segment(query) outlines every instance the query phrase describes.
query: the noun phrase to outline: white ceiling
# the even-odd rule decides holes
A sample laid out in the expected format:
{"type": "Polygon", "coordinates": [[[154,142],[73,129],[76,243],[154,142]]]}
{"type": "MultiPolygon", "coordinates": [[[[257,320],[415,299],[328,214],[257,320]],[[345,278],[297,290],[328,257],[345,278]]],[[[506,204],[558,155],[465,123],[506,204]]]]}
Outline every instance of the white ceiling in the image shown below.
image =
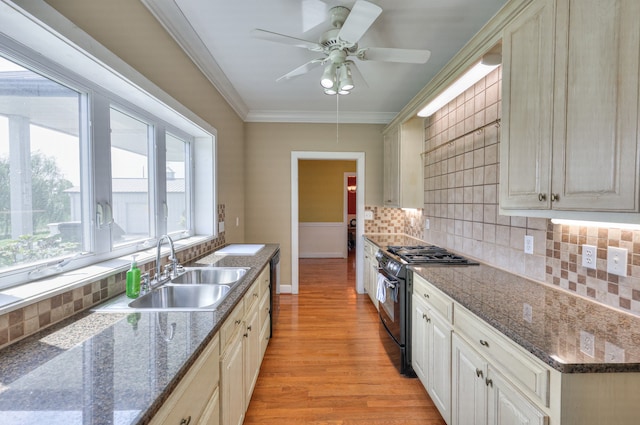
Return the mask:
{"type": "Polygon", "coordinates": [[[358,43],[360,47],[386,47],[431,50],[431,57],[426,64],[406,64],[354,60],[366,83],[354,76],[356,87],[349,96],[326,96],[319,83],[323,67],[318,67],[301,76],[280,82],[276,79],[303,64],[324,55],[301,48],[258,39],[251,36],[251,30],[258,28],[316,42],[321,34],[331,27],[327,12],[331,7],[339,5],[351,8],[356,0],[142,0],[245,121],[314,122],[343,122],[388,123],[508,0],[370,0],[384,10],[358,43]]]}

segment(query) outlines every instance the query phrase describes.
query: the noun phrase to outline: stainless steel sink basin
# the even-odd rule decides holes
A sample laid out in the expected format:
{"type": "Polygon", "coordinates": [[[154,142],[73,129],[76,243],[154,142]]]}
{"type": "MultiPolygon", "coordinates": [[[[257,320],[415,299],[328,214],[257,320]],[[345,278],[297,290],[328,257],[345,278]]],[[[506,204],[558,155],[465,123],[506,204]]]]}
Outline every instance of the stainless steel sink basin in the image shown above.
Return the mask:
{"type": "Polygon", "coordinates": [[[169,284],[157,288],[129,303],[129,307],[138,309],[177,310],[196,310],[207,309],[214,310],[225,298],[231,289],[229,285],[218,284],[214,285],[173,285],[169,284]]]}
{"type": "Polygon", "coordinates": [[[171,283],[178,284],[205,284],[228,285],[232,285],[240,280],[246,273],[249,268],[241,267],[186,267],[184,272],[171,280],[171,283]]]}

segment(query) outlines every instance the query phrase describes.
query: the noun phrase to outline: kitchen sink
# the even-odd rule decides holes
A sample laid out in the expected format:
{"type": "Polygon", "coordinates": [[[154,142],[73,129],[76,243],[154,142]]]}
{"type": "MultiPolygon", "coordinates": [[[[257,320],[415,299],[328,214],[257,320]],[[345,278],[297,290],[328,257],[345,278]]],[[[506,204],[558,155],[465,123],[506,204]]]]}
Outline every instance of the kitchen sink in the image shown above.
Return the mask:
{"type": "Polygon", "coordinates": [[[170,280],[172,284],[205,284],[228,285],[232,285],[240,280],[246,273],[249,268],[241,267],[184,267],[184,273],[170,280]]]}
{"type": "Polygon", "coordinates": [[[207,285],[203,284],[183,285],[178,285],[168,284],[163,286],[159,287],[129,303],[129,307],[137,309],[176,310],[213,310],[224,300],[231,289],[231,285],[219,284],[207,285]]]}

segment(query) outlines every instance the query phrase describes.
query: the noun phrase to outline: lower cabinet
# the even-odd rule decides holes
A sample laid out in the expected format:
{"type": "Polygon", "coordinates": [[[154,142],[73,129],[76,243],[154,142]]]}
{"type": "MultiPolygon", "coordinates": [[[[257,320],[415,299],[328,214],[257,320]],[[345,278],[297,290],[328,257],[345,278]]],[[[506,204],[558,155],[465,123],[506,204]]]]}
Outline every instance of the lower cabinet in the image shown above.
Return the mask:
{"type": "Polygon", "coordinates": [[[363,266],[364,270],[363,277],[364,288],[374,305],[378,308],[377,291],[377,279],[378,275],[376,254],[378,249],[375,245],[365,239],[364,242],[364,257],[363,266]]]}
{"type": "Polygon", "coordinates": [[[489,362],[472,348],[466,341],[455,334],[452,339],[453,355],[452,388],[452,425],[483,425],[487,424],[504,425],[543,425],[547,423],[548,417],[530,401],[511,385],[508,380],[495,370],[489,362]]]}
{"type": "Polygon", "coordinates": [[[228,341],[220,346],[220,417],[222,425],[242,425],[259,373],[262,360],[270,334],[269,307],[269,298],[270,294],[269,285],[269,268],[267,267],[259,276],[240,302],[222,326],[221,331],[228,341]]]}
{"type": "Polygon", "coordinates": [[[216,335],[206,348],[150,422],[151,425],[178,425],[182,424],[203,425],[219,425],[219,413],[220,409],[218,396],[219,392],[219,353],[220,347],[218,334],[216,335]]]}

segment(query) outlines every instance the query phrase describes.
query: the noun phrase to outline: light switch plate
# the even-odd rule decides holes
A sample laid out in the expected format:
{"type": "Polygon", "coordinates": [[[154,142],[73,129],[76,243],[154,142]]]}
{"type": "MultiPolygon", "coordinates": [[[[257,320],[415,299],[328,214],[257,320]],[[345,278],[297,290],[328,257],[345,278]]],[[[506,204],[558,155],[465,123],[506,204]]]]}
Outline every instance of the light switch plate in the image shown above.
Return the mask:
{"type": "Polygon", "coordinates": [[[607,272],[621,276],[627,276],[627,255],[628,251],[624,248],[614,247],[608,247],[607,252],[607,272]]]}
{"type": "Polygon", "coordinates": [[[582,247],[582,266],[586,268],[596,269],[597,252],[597,248],[595,246],[584,244],[582,247]]]}

